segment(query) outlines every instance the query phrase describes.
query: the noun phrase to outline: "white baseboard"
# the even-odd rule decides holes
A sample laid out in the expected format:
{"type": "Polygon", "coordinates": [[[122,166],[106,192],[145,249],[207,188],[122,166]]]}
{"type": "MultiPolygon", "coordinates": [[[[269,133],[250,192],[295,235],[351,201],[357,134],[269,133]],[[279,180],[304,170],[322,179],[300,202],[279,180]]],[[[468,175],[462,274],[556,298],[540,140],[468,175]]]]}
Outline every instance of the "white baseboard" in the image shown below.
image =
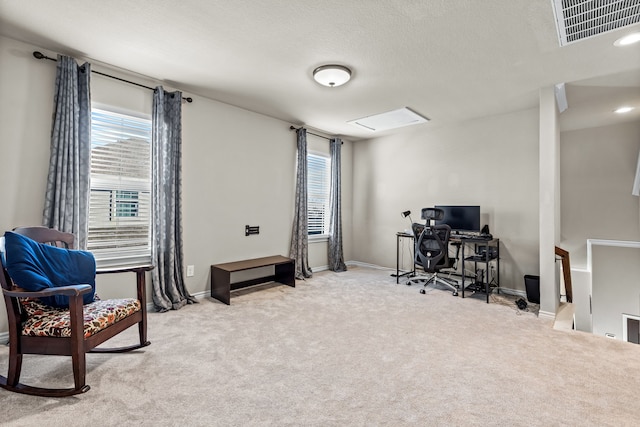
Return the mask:
{"type": "Polygon", "coordinates": [[[526,292],[522,290],[511,289],[509,288],[500,287],[500,293],[504,293],[508,295],[511,295],[521,297],[526,299],[526,292]]]}
{"type": "Polygon", "coordinates": [[[348,266],[355,266],[364,267],[381,270],[386,270],[390,271],[394,270],[394,269],[373,264],[365,263],[357,261],[348,261],[344,263],[348,266]]]}
{"type": "Polygon", "coordinates": [[[544,311],[540,310],[542,311],[539,311],[539,318],[543,318],[548,319],[554,321],[556,316],[556,314],[554,313],[544,311]]]}
{"type": "Polygon", "coordinates": [[[205,290],[197,293],[192,294],[192,296],[198,300],[204,299],[205,298],[210,295],[210,288],[209,290],[205,290]]]}

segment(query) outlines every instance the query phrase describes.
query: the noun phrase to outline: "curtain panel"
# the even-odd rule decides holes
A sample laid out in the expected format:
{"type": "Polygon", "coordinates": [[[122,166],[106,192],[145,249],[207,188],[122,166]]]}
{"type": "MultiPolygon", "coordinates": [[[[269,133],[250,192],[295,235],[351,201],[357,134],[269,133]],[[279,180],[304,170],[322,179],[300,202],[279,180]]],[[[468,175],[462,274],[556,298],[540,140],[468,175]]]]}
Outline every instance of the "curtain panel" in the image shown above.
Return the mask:
{"type": "Polygon", "coordinates": [[[87,244],[90,185],[91,137],[90,63],[79,66],[72,57],[58,55],[54,99],[54,110],[51,137],[49,170],[48,174],[43,215],[43,225],[76,235],[78,249],[86,249],[87,244]]]}
{"type": "Polygon", "coordinates": [[[341,148],[342,142],[340,138],[332,138],[330,142],[331,168],[330,195],[329,229],[328,250],[328,259],[329,269],[333,271],[340,272],[346,271],[347,268],[344,262],[342,235],[341,206],[341,148]]]}
{"type": "Polygon", "coordinates": [[[295,275],[296,279],[303,279],[312,277],[312,272],[308,262],[308,220],[307,197],[308,193],[307,184],[307,146],[306,129],[301,128],[296,131],[297,137],[297,169],[294,219],[293,223],[290,250],[290,258],[295,259],[295,275]]]}
{"type": "Polygon", "coordinates": [[[152,271],[153,302],[156,309],[161,312],[178,309],[189,303],[198,302],[188,292],[185,286],[183,267],[183,253],[181,207],[181,115],[182,97],[179,91],[168,93],[160,86],[155,89],[153,99],[152,134],[152,188],[151,192],[152,208],[152,258],[155,267],[152,271]]]}

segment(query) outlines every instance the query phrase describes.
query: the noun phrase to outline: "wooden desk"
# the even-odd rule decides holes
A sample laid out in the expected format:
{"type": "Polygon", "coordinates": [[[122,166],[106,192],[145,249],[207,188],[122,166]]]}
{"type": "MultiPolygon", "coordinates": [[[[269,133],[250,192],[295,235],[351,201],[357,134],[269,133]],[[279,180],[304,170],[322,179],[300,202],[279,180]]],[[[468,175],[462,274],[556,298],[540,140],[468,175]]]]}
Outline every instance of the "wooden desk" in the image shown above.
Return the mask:
{"type": "Polygon", "coordinates": [[[220,264],[211,265],[211,296],[230,306],[230,291],[262,283],[273,281],[278,282],[295,288],[295,260],[279,255],[220,264]],[[231,273],[242,271],[268,266],[274,266],[275,270],[275,274],[269,276],[232,283],[231,282],[231,273]]]}

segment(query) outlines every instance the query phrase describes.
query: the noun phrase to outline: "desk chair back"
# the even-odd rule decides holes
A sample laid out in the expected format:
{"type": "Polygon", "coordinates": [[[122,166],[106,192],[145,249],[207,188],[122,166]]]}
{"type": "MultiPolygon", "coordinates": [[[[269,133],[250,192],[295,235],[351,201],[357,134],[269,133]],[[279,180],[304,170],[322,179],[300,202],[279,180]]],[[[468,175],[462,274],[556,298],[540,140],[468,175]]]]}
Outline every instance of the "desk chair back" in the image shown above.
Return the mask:
{"type": "Polygon", "coordinates": [[[449,239],[451,231],[450,227],[445,224],[440,225],[426,225],[417,240],[415,251],[415,261],[427,272],[434,273],[444,268],[452,268],[452,260],[448,257],[448,251],[449,239]]]}

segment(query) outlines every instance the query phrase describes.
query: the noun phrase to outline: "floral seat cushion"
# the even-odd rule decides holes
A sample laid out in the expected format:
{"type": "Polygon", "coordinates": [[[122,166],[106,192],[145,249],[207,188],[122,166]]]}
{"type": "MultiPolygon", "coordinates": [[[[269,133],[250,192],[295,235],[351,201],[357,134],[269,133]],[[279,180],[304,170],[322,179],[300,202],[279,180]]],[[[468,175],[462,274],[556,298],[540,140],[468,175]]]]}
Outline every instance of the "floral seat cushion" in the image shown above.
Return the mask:
{"type": "MultiPolygon", "coordinates": [[[[21,301],[27,319],[23,322],[22,335],[33,336],[70,337],[71,333],[70,314],[68,309],[57,308],[46,305],[35,299],[28,298],[21,301]]],[[[128,299],[120,299],[98,300],[83,306],[84,326],[84,337],[87,338],[142,309],[138,299],[128,299]]]]}

